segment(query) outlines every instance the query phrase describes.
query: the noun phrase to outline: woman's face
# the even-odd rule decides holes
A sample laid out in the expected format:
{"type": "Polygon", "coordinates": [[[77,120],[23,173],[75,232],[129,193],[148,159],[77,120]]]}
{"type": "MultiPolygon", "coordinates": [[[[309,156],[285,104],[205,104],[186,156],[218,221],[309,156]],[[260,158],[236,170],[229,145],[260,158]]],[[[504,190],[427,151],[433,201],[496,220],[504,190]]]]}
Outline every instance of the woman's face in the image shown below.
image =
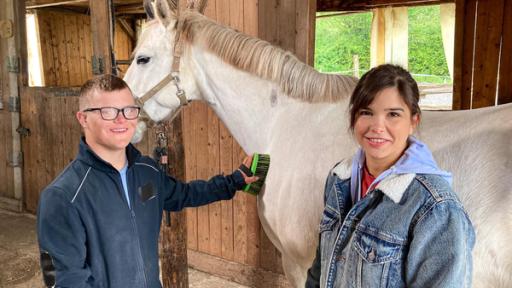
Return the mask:
{"type": "Polygon", "coordinates": [[[418,115],[412,116],[410,110],[395,87],[389,87],[378,92],[373,101],[367,108],[362,109],[358,112],[354,128],[355,138],[365,153],[366,160],[366,164],[370,172],[376,177],[382,172],[390,167],[398,160],[405,150],[407,146],[407,139],[414,131],[419,121],[418,115]]]}

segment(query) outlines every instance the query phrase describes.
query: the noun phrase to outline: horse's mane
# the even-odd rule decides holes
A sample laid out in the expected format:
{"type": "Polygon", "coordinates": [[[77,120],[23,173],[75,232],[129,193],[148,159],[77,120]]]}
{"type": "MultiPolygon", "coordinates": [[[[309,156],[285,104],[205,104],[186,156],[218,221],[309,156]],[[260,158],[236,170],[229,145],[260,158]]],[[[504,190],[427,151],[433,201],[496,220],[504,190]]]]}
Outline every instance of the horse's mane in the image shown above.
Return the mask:
{"type": "Polygon", "coordinates": [[[185,12],[182,16],[184,20],[184,38],[191,43],[200,44],[218,56],[224,61],[238,68],[268,80],[276,82],[287,95],[296,99],[309,102],[336,102],[349,96],[355,86],[357,80],[349,76],[321,73],[297,59],[292,53],[276,47],[265,41],[245,35],[227,27],[218,24],[196,12],[185,12]]]}

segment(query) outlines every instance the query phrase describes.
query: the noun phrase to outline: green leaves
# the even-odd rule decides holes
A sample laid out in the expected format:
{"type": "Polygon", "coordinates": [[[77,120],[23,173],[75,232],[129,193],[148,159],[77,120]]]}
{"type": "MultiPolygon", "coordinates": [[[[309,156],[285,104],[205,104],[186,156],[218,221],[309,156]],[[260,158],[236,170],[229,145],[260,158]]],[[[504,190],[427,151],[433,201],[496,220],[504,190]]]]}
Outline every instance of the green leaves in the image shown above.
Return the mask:
{"type": "MultiPolygon", "coordinates": [[[[370,69],[370,41],[372,12],[366,12],[342,16],[324,17],[317,18],[316,27],[315,58],[315,68],[323,72],[334,72],[352,75],[353,65],[353,55],[358,54],[359,58],[361,74],[370,69]]],[[[409,69],[418,82],[441,83],[446,81],[450,82],[448,69],[444,53],[441,34],[439,5],[426,6],[409,8],[409,69]],[[434,75],[432,76],[420,76],[422,75],[434,75]]]]}

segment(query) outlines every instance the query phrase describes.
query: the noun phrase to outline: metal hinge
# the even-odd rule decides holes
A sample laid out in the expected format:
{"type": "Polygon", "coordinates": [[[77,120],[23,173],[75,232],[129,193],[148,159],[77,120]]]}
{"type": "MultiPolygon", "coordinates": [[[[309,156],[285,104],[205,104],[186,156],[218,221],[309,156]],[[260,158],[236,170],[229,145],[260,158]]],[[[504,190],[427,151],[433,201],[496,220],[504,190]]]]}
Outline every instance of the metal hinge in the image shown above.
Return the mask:
{"type": "Polygon", "coordinates": [[[92,60],[92,71],[94,75],[99,75],[104,73],[104,59],[103,57],[99,57],[95,55],[93,55],[92,60]]]}
{"type": "Polygon", "coordinates": [[[20,112],[20,99],[19,97],[15,97],[11,96],[10,98],[9,96],[9,111],[12,112],[20,112]]]}
{"type": "Polygon", "coordinates": [[[19,57],[15,56],[7,56],[6,58],[7,68],[8,72],[15,73],[19,73],[19,61],[20,63],[19,57]]]}
{"type": "Polygon", "coordinates": [[[0,20],[0,38],[5,38],[3,39],[11,38],[13,35],[13,22],[10,20],[0,20]]]}
{"type": "Polygon", "coordinates": [[[8,165],[11,167],[22,167],[23,161],[23,153],[21,152],[16,152],[18,153],[14,153],[10,154],[9,159],[8,165]]]}
{"type": "Polygon", "coordinates": [[[18,133],[23,137],[26,137],[31,135],[31,132],[29,128],[23,127],[21,126],[17,128],[16,131],[18,133]]]}

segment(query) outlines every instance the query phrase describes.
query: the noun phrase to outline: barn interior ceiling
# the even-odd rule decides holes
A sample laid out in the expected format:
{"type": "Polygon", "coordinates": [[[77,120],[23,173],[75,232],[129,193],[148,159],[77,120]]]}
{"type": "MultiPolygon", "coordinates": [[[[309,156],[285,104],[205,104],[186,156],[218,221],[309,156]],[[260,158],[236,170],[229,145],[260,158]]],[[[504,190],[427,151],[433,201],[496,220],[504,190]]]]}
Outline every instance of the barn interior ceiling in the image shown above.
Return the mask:
{"type": "MultiPolygon", "coordinates": [[[[453,2],[456,0],[317,0],[317,12],[338,11],[359,11],[388,6],[407,6],[428,5],[453,2]]],[[[47,8],[62,9],[82,13],[87,13],[89,4],[89,0],[26,0],[26,5],[27,9],[38,9],[47,8]]],[[[115,7],[116,14],[144,14],[144,12],[142,4],[143,0],[113,0],[113,4],[115,7]]]]}

